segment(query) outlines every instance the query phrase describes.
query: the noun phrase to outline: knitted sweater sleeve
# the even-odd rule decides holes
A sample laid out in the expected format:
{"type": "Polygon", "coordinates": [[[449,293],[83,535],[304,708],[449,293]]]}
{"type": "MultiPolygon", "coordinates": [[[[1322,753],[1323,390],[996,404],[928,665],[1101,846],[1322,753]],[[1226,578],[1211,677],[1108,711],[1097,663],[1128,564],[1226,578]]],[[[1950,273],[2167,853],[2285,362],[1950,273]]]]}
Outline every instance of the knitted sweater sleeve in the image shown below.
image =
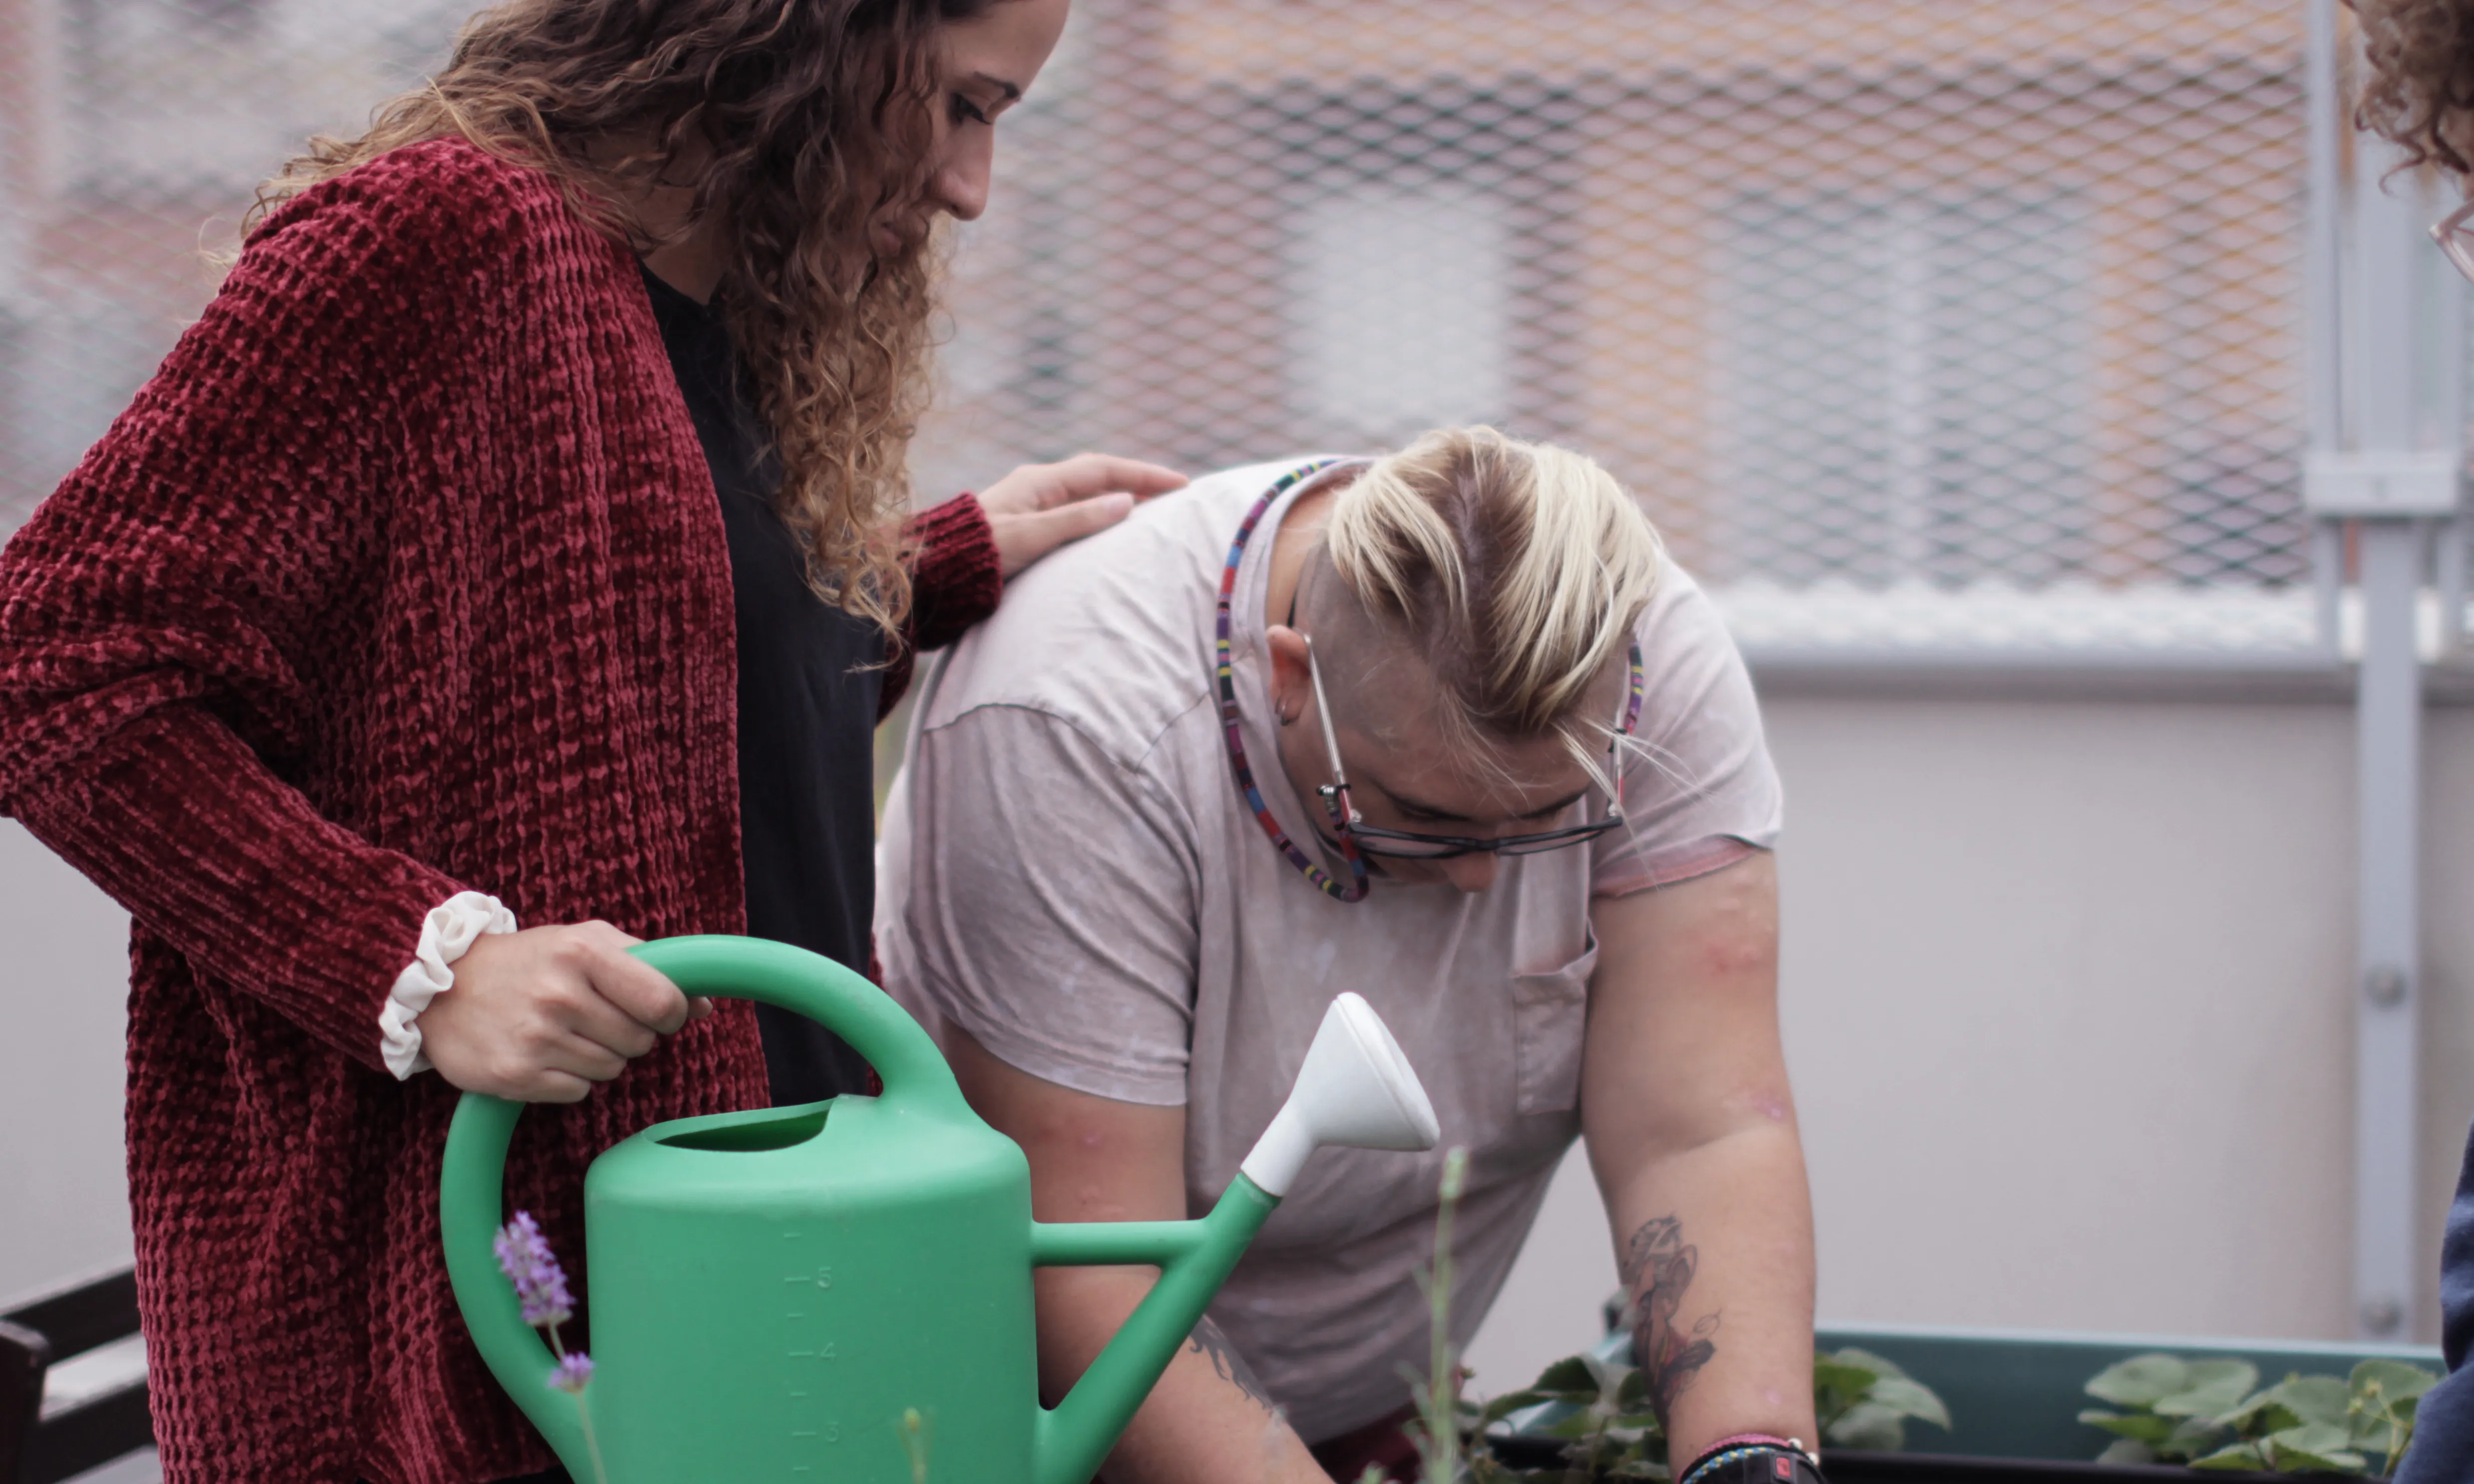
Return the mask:
{"type": "Polygon", "coordinates": [[[445,338],[417,322],[456,325],[492,231],[465,182],[382,162],[319,187],[278,213],[128,410],[0,554],[0,806],[205,972],[257,995],[344,1056],[378,1066],[377,1019],[398,973],[412,957],[424,912],[460,889],[454,879],[326,818],[271,760],[310,754],[325,721],[312,673],[350,666],[350,646],[334,637],[366,626],[386,542],[420,514],[385,507],[387,450],[445,338]]]}
{"type": "Polygon", "coordinates": [[[911,680],[916,653],[948,645],[995,611],[1003,590],[1002,569],[990,523],[975,496],[964,494],[912,517],[909,532],[913,544],[913,601],[902,643],[888,658],[880,688],[879,720],[898,706],[911,680]]]}

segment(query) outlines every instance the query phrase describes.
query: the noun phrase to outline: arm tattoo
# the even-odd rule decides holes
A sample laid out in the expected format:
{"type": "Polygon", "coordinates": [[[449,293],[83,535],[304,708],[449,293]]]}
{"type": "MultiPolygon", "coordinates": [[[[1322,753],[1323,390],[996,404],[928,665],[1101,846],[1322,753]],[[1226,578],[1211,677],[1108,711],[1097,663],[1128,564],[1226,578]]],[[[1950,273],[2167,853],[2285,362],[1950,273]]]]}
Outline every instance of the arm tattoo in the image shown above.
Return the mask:
{"type": "Polygon", "coordinates": [[[1275,1413],[1278,1409],[1258,1378],[1219,1326],[1207,1317],[1199,1323],[1189,1337],[1187,1348],[1189,1352],[1207,1355],[1219,1376],[1236,1386],[1265,1410],[1275,1413]]]}
{"type": "Polygon", "coordinates": [[[1683,1243],[1679,1219],[1670,1215],[1646,1222],[1631,1236],[1621,1268],[1621,1278],[1632,1292],[1631,1326],[1636,1365],[1644,1373],[1653,1410],[1664,1424],[1675,1399],[1686,1390],[1716,1351],[1712,1336],[1720,1319],[1715,1310],[1692,1324],[1688,1335],[1676,1327],[1683,1296],[1697,1272],[1697,1247],[1683,1243]]]}

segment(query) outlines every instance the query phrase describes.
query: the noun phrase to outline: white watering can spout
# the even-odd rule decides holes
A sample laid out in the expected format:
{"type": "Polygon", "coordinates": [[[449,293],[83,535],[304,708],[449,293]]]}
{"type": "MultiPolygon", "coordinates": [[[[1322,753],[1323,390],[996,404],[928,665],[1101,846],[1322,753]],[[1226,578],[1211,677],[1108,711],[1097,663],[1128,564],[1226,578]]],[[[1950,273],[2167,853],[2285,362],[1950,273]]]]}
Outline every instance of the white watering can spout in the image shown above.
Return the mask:
{"type": "Polygon", "coordinates": [[[1424,1151],[1436,1145],[1441,1130],[1430,1100],[1391,1033],[1370,1006],[1357,994],[1346,991],[1332,1002],[1311,1045],[1291,1094],[1241,1166],[1241,1172],[1267,1195],[1283,1198],[1313,1150],[1321,1145],[1400,1151],[1424,1151]]]}

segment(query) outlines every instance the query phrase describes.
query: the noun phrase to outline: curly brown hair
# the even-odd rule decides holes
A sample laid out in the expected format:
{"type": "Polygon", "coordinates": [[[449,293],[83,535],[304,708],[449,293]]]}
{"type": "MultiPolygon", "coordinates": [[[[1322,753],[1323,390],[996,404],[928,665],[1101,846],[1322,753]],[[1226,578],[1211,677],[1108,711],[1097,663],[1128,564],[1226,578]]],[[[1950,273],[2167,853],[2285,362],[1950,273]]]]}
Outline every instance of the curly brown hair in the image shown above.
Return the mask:
{"type": "Polygon", "coordinates": [[[2362,27],[2367,74],[2356,113],[2356,123],[2400,145],[2410,165],[2438,164],[2460,174],[2474,174],[2474,160],[2469,160],[2469,120],[2474,120],[2474,5],[2464,0],[2351,0],[2362,27]]]}
{"type": "Polygon", "coordinates": [[[477,14],[461,32],[449,65],[425,85],[380,105],[368,131],[353,139],[320,137],[259,190],[245,234],[276,205],[307,187],[404,144],[451,135],[552,175],[582,215],[641,253],[660,244],[625,203],[691,155],[699,158],[688,227],[720,211],[728,225],[729,262],[716,298],[729,324],[742,377],[783,469],[778,507],[808,553],[809,583],[824,598],[894,633],[908,609],[910,584],[899,529],[909,496],[905,453],[926,401],[934,267],[925,244],[887,257],[870,253],[869,223],[887,207],[915,202],[926,186],[939,26],[977,17],[995,0],[514,0],[477,14]]]}

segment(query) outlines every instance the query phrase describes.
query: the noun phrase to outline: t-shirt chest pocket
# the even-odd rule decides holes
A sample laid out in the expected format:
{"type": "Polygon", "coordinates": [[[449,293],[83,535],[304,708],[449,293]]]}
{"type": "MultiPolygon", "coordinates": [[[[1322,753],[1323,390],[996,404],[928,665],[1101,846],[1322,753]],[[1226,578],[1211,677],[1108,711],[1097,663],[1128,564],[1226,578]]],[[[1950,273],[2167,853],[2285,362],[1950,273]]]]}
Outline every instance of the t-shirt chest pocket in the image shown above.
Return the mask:
{"type": "Polygon", "coordinates": [[[1576,1106],[1586,1035],[1588,989],[1600,951],[1593,933],[1587,933],[1578,957],[1540,969],[1513,974],[1514,1020],[1516,1079],[1516,1110],[1523,1115],[1566,1111],[1576,1106]]]}

